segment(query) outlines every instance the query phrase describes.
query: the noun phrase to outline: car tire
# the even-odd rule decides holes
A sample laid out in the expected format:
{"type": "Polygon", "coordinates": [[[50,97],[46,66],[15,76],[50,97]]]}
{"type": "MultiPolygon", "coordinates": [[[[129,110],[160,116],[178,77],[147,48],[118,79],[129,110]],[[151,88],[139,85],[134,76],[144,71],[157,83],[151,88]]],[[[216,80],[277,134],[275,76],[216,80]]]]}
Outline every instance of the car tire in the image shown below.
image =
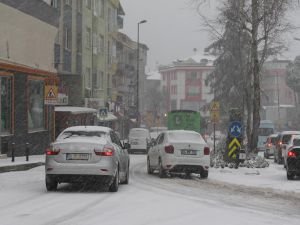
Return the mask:
{"type": "Polygon", "coordinates": [[[201,170],[200,177],[203,179],[207,179],[208,177],[208,171],[203,170],[202,172],[201,170]]]}
{"type": "Polygon", "coordinates": [[[153,174],[153,168],[152,170],[150,164],[150,160],[151,159],[147,158],[147,173],[149,174],[153,174]]]}
{"type": "Polygon", "coordinates": [[[293,180],[295,175],[294,174],[287,171],[287,179],[289,180],[293,180]]]}
{"type": "Polygon", "coordinates": [[[275,153],[274,156],[274,163],[277,163],[277,159],[275,153]]]}
{"type": "Polygon", "coordinates": [[[265,153],[265,158],[268,159],[269,159],[269,154],[267,153],[265,153]]]}
{"type": "Polygon", "coordinates": [[[109,190],[111,192],[116,192],[118,191],[119,183],[119,168],[116,172],[116,175],[114,176],[113,183],[110,185],[109,190]]]}
{"type": "MultiPolygon", "coordinates": [[[[128,166],[126,174],[125,179],[122,183],[123,184],[129,184],[129,166],[128,166]]],[[[128,163],[128,165],[129,165],[129,164],[128,163]]]]}
{"type": "Polygon", "coordinates": [[[162,165],[162,161],[163,160],[159,159],[159,174],[158,174],[160,178],[165,178],[166,177],[166,173],[162,165]]]}
{"type": "Polygon", "coordinates": [[[57,189],[58,184],[57,180],[54,179],[47,175],[46,176],[46,187],[47,191],[56,191],[57,189]]]}

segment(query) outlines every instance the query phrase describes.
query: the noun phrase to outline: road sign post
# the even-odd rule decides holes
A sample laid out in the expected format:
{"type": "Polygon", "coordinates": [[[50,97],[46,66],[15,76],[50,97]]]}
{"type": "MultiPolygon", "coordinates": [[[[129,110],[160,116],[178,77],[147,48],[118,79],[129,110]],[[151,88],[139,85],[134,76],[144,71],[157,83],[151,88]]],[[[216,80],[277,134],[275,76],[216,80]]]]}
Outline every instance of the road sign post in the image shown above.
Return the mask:
{"type": "MultiPolygon", "coordinates": [[[[226,160],[230,162],[236,162],[236,169],[241,159],[240,157],[243,140],[243,134],[244,130],[243,126],[241,113],[239,109],[231,109],[230,112],[230,119],[228,128],[227,145],[227,149],[225,157],[226,160]]],[[[241,158],[244,158],[244,154],[243,157],[241,158]]]]}
{"type": "Polygon", "coordinates": [[[213,144],[214,152],[215,150],[215,138],[216,140],[215,133],[216,123],[220,122],[219,121],[220,115],[220,105],[218,101],[212,101],[210,107],[210,117],[213,124],[213,138],[214,136],[213,144]]]}

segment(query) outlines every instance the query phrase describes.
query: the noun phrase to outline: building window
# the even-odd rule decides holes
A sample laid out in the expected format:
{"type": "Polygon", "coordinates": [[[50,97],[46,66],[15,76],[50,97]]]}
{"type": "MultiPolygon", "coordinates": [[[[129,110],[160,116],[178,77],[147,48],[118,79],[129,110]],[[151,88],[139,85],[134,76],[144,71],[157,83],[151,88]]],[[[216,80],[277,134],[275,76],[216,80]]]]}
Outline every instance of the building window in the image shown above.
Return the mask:
{"type": "Polygon", "coordinates": [[[89,50],[91,47],[91,28],[88,28],[87,26],[86,31],[86,46],[89,50]]]}
{"type": "Polygon", "coordinates": [[[93,0],[93,14],[94,16],[98,16],[98,10],[99,4],[98,0],[93,0]]]}
{"type": "Polygon", "coordinates": [[[98,6],[99,16],[103,18],[104,18],[104,0],[99,0],[98,6]]]}
{"type": "Polygon", "coordinates": [[[89,88],[91,87],[91,69],[90,68],[86,68],[86,85],[85,86],[89,88]]]}
{"type": "Polygon", "coordinates": [[[65,0],[65,4],[67,5],[71,5],[71,0],[65,0]]]}
{"type": "Polygon", "coordinates": [[[77,3],[77,11],[80,13],[82,13],[82,6],[83,8],[82,0],[78,0],[76,1],[77,3]]]}
{"type": "Polygon", "coordinates": [[[58,8],[58,1],[56,0],[51,0],[51,3],[50,3],[53,8],[58,8]]]}
{"type": "Polygon", "coordinates": [[[0,95],[1,103],[1,133],[11,133],[11,117],[12,107],[11,103],[12,87],[12,82],[10,77],[0,77],[1,89],[1,97],[0,95]]]}
{"type": "Polygon", "coordinates": [[[196,80],[197,78],[197,72],[193,71],[189,72],[186,72],[186,79],[192,80],[196,80]]]}
{"type": "Polygon", "coordinates": [[[104,53],[104,36],[100,35],[99,38],[99,53],[104,53]]]}
{"type": "Polygon", "coordinates": [[[44,123],[44,82],[39,80],[29,80],[28,83],[28,99],[29,97],[28,106],[28,127],[30,131],[38,130],[42,130],[45,128],[44,123]]]}
{"type": "Polygon", "coordinates": [[[200,88],[197,86],[188,86],[187,89],[187,95],[190,96],[198,96],[200,93],[200,88]]]}
{"type": "Polygon", "coordinates": [[[99,87],[102,89],[104,88],[104,72],[102,71],[100,71],[99,87]]]}
{"type": "Polygon", "coordinates": [[[91,9],[91,4],[92,6],[91,0],[85,0],[86,6],[88,9],[91,9]]]}
{"type": "Polygon", "coordinates": [[[65,32],[64,30],[65,38],[65,45],[64,45],[66,49],[71,49],[71,34],[70,29],[71,28],[65,27],[65,32]]]}
{"type": "Polygon", "coordinates": [[[78,53],[82,53],[82,34],[83,33],[79,32],[77,34],[77,51],[78,53]]]}

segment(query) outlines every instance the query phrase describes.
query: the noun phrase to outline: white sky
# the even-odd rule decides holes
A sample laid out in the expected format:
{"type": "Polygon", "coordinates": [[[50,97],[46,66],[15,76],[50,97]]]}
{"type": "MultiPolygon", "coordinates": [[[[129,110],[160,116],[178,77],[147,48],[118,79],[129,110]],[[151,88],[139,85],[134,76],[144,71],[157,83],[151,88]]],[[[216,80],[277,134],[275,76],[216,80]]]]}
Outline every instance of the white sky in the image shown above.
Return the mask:
{"type": "MultiPolygon", "coordinates": [[[[147,20],[148,22],[140,25],[140,42],[144,43],[149,47],[148,56],[148,67],[146,73],[155,68],[157,63],[160,64],[169,64],[174,60],[188,57],[194,55],[193,49],[197,48],[199,53],[202,53],[204,49],[211,41],[209,35],[201,29],[201,19],[189,3],[192,0],[120,0],[125,12],[124,23],[124,29],[120,31],[125,33],[135,41],[137,40],[137,23],[142,20],[147,20]]],[[[287,40],[289,39],[291,43],[289,45],[290,50],[284,54],[286,57],[293,60],[296,55],[300,55],[300,41],[293,40],[293,37],[300,37],[300,32],[298,31],[291,34],[289,34],[287,40]]],[[[212,5],[217,4],[217,0],[211,0],[206,6],[205,13],[211,15],[216,13],[215,7],[212,5]]],[[[289,15],[293,22],[300,23],[297,15],[299,11],[291,12],[289,15]]]]}
{"type": "Polygon", "coordinates": [[[194,54],[193,49],[197,48],[201,53],[208,43],[208,35],[200,30],[201,21],[199,17],[189,4],[190,0],[120,0],[126,14],[124,18],[124,29],[121,31],[130,36],[135,42],[137,39],[137,23],[142,20],[147,20],[148,22],[140,25],[140,42],[144,43],[149,47],[148,58],[148,65],[151,69],[155,68],[156,63],[163,64],[168,64],[179,58],[185,58],[194,54]]]}

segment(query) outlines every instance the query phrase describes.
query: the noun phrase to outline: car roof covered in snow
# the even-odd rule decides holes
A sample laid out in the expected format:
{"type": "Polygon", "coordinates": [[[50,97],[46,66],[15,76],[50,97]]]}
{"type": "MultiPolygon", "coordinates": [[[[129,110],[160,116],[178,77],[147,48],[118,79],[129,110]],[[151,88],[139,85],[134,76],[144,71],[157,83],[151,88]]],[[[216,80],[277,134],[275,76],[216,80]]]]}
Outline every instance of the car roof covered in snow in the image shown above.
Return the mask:
{"type": "Polygon", "coordinates": [[[67,128],[62,132],[71,131],[100,131],[105,132],[107,133],[111,131],[112,129],[108,127],[98,126],[73,126],[68,128],[67,128]]]}

